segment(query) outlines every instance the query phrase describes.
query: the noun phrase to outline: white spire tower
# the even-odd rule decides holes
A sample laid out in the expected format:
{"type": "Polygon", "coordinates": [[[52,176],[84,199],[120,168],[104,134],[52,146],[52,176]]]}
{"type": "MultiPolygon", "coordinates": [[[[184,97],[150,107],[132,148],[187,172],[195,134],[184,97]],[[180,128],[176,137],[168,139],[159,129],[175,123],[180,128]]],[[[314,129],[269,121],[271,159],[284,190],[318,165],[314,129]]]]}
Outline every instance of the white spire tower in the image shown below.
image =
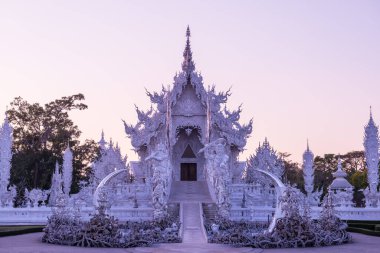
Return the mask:
{"type": "Polygon", "coordinates": [[[73,170],[73,155],[71,150],[70,149],[69,142],[68,145],[64,153],[63,160],[63,188],[65,195],[69,195],[71,187],[72,182],[73,170]]]}
{"type": "Polygon", "coordinates": [[[378,207],[378,202],[380,198],[380,194],[377,190],[377,186],[379,183],[379,167],[378,169],[379,161],[379,143],[378,126],[375,125],[372,115],[372,111],[370,106],[370,118],[368,123],[365,127],[364,144],[366,163],[368,170],[367,176],[368,188],[364,192],[366,200],[366,207],[378,207]]]}
{"type": "Polygon", "coordinates": [[[303,155],[303,167],[304,183],[305,189],[307,196],[307,198],[309,205],[318,205],[320,202],[320,198],[322,191],[317,191],[313,192],[314,188],[314,168],[313,166],[314,156],[313,152],[309,149],[309,143],[307,139],[307,148],[303,155]]]}
{"type": "Polygon", "coordinates": [[[56,163],[54,172],[52,176],[52,181],[50,191],[49,204],[50,206],[54,206],[56,203],[57,198],[62,192],[62,176],[60,172],[59,171],[59,165],[57,161],[56,163]]]}
{"type": "Polygon", "coordinates": [[[305,190],[307,194],[308,199],[310,199],[314,188],[314,170],[313,165],[314,155],[310,150],[308,140],[307,143],[307,148],[303,155],[303,172],[304,178],[305,190]]]}
{"type": "Polygon", "coordinates": [[[13,140],[12,133],[13,131],[8,121],[7,117],[6,116],[3,124],[0,130],[0,197],[3,193],[7,192],[7,188],[9,184],[12,154],[12,144],[13,140]]]}
{"type": "Polygon", "coordinates": [[[379,182],[379,166],[378,168],[379,162],[379,143],[378,128],[375,124],[372,116],[372,112],[370,107],[370,118],[368,123],[365,127],[364,143],[365,153],[366,162],[368,170],[368,176],[367,178],[370,192],[377,192],[377,186],[379,182]]]}

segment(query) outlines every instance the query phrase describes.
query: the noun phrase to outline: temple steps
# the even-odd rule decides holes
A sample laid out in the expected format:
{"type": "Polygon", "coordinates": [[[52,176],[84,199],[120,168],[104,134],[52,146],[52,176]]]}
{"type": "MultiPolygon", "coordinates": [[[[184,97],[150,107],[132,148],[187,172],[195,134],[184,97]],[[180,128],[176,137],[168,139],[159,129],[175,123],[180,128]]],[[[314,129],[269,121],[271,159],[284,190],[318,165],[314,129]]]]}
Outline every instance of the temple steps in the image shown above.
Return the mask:
{"type": "Polygon", "coordinates": [[[207,183],[206,181],[173,181],[171,187],[171,191],[168,202],[173,203],[190,202],[211,203],[213,202],[210,195],[207,183]]]}
{"type": "Polygon", "coordinates": [[[170,206],[176,203],[180,203],[180,214],[182,226],[182,237],[183,243],[196,243],[203,244],[207,243],[207,238],[205,230],[203,224],[203,212],[202,203],[206,203],[210,204],[213,203],[209,191],[208,186],[206,181],[176,181],[171,183],[171,191],[168,202],[170,206]]]}
{"type": "Polygon", "coordinates": [[[215,203],[203,203],[202,205],[203,213],[204,217],[209,220],[214,220],[216,218],[217,214],[217,207],[215,203]]]}

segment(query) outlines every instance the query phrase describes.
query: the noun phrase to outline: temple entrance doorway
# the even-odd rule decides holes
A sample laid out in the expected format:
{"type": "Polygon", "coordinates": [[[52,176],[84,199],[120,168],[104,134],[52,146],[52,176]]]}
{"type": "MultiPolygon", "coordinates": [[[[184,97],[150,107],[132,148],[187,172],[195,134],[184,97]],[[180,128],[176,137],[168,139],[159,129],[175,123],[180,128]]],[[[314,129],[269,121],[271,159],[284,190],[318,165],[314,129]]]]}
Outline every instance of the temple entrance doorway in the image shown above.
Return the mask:
{"type": "Polygon", "coordinates": [[[191,181],[204,181],[205,179],[204,167],[205,161],[204,154],[198,152],[203,146],[201,142],[200,128],[195,126],[186,126],[184,127],[177,127],[176,143],[172,147],[172,155],[173,177],[174,181],[182,182],[191,181]]]}
{"type": "Polygon", "coordinates": [[[181,173],[180,180],[183,181],[197,181],[197,164],[195,163],[181,163],[181,173]]]}

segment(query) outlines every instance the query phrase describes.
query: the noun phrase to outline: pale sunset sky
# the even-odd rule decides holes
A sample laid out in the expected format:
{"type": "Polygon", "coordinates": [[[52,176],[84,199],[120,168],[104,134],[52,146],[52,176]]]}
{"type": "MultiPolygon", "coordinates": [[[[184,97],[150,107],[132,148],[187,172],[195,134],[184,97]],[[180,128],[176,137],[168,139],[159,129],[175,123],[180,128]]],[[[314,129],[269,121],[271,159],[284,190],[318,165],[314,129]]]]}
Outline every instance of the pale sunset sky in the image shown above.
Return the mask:
{"type": "Polygon", "coordinates": [[[72,118],[82,131],[82,139],[89,138],[99,140],[102,128],[107,138],[112,138],[132,160],[137,158],[124,131],[122,119],[130,123],[136,123],[135,104],[144,110],[150,106],[144,90],[159,91],[162,85],[171,85],[176,72],[180,70],[185,42],[185,31],[188,24],[192,30],[191,42],[196,69],[202,73],[206,87],[215,84],[218,91],[232,87],[228,107],[233,110],[243,103],[241,122],[247,122],[253,117],[253,133],[240,159],[245,160],[267,136],[274,149],[292,154],[290,159],[301,162],[308,137],[313,154],[340,153],[363,149],[363,128],[369,118],[369,108],[371,104],[375,123],[380,124],[380,1],[333,1],[165,1],[0,1],[0,114],[4,115],[5,108],[15,97],[20,96],[30,102],[46,103],[60,97],[80,93],[85,94],[88,110],[71,113],[72,118]]]}

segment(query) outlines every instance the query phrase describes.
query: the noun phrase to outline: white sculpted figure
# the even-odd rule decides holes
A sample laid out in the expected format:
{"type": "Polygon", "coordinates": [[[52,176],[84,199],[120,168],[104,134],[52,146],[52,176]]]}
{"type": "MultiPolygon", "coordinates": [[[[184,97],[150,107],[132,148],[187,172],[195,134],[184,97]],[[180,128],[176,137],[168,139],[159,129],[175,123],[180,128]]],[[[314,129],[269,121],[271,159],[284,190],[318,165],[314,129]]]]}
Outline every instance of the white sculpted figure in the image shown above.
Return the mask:
{"type": "Polygon", "coordinates": [[[222,216],[228,216],[228,210],[229,206],[227,186],[230,181],[230,172],[228,166],[229,157],[226,153],[225,147],[226,143],[226,139],[220,138],[216,140],[205,145],[199,152],[204,152],[205,154],[207,170],[207,178],[210,184],[213,186],[217,203],[219,207],[219,211],[222,216]]]}
{"type": "Polygon", "coordinates": [[[158,219],[164,217],[166,214],[167,205],[166,207],[166,201],[169,195],[169,191],[171,175],[170,171],[169,158],[168,150],[164,144],[159,143],[156,148],[145,160],[146,161],[152,160],[153,171],[152,190],[152,195],[154,211],[154,218],[158,219]]]}
{"type": "Polygon", "coordinates": [[[28,197],[30,201],[31,207],[38,207],[40,202],[41,202],[41,205],[45,205],[44,204],[46,200],[48,195],[48,191],[43,190],[39,189],[33,189],[29,192],[29,196],[28,197]]]}

